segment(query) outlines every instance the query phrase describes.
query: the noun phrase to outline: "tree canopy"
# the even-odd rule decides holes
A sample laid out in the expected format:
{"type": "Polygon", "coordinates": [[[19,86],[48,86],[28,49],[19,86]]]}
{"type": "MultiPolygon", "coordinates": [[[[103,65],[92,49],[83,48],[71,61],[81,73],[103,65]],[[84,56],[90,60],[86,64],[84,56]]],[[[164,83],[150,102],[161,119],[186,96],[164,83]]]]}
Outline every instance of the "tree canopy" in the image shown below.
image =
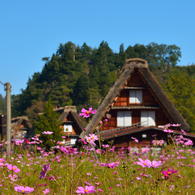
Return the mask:
{"type": "MultiPolygon", "coordinates": [[[[113,52],[106,41],[102,41],[98,48],[92,48],[85,43],[81,46],[68,42],[64,44],[60,44],[56,52],[50,57],[43,57],[42,59],[45,63],[45,64],[41,72],[35,72],[28,80],[26,89],[23,89],[21,94],[12,97],[12,116],[24,115],[28,115],[32,122],[37,117],[37,113],[43,111],[44,105],[51,96],[51,101],[55,107],[59,107],[67,105],[76,105],[79,110],[83,107],[90,107],[97,108],[121,72],[126,59],[131,58],[141,58],[147,60],[149,68],[156,77],[158,81],[165,85],[170,82],[171,75],[176,74],[172,72],[172,70],[185,71],[187,75],[195,75],[195,70],[194,66],[188,67],[178,68],[177,64],[181,56],[181,52],[179,47],[175,45],[158,44],[153,42],[147,45],[137,44],[133,46],[129,46],[125,49],[123,44],[119,45],[119,53],[113,52]]],[[[172,93],[171,89],[165,88],[165,89],[172,99],[177,99],[182,102],[184,97],[180,94],[171,95],[172,93]]],[[[182,86],[182,90],[187,90],[184,86],[185,84],[180,85],[172,84],[175,85],[175,89],[182,86]]],[[[174,102],[181,113],[179,103],[174,102]]],[[[189,117],[184,114],[184,118],[189,117]]],[[[193,88],[189,90],[195,90],[193,88]]],[[[182,76],[178,74],[179,77],[182,76]]]]}
{"type": "Polygon", "coordinates": [[[45,106],[43,114],[39,115],[35,121],[34,126],[35,132],[40,135],[40,138],[43,142],[44,146],[48,149],[53,146],[56,145],[57,141],[62,141],[63,131],[63,129],[59,127],[62,125],[62,121],[60,121],[58,120],[59,114],[58,114],[53,110],[53,106],[51,102],[51,98],[49,96],[49,99],[45,106]],[[53,133],[51,134],[43,134],[44,131],[48,131],[53,133]],[[55,140],[55,143],[52,141],[55,140]]]}

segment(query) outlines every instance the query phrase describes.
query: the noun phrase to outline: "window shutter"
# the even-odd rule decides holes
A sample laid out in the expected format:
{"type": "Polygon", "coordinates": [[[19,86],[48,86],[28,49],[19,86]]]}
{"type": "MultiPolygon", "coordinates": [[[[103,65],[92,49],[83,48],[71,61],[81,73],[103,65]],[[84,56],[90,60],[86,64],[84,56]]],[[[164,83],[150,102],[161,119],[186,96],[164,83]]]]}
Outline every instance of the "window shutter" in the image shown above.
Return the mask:
{"type": "Polygon", "coordinates": [[[141,111],[141,126],[148,126],[148,122],[147,111],[141,111]]]}
{"type": "Polygon", "coordinates": [[[132,103],[136,103],[136,97],[135,99],[136,95],[135,90],[130,90],[129,93],[129,102],[132,103]]]}
{"type": "Polygon", "coordinates": [[[132,124],[132,122],[131,111],[124,111],[124,126],[131,126],[132,124]]]}
{"type": "Polygon", "coordinates": [[[72,124],[64,124],[64,132],[72,132],[72,124]]]}
{"type": "Polygon", "coordinates": [[[124,126],[124,120],[123,111],[118,111],[117,114],[117,126],[124,126]]]}
{"type": "Polygon", "coordinates": [[[155,126],[155,111],[148,111],[148,126],[155,126]]]}
{"type": "Polygon", "coordinates": [[[74,145],[76,142],[77,138],[71,138],[71,145],[74,145]]]}
{"type": "Polygon", "coordinates": [[[136,102],[134,103],[142,103],[142,90],[137,90],[136,93],[136,102]]]}

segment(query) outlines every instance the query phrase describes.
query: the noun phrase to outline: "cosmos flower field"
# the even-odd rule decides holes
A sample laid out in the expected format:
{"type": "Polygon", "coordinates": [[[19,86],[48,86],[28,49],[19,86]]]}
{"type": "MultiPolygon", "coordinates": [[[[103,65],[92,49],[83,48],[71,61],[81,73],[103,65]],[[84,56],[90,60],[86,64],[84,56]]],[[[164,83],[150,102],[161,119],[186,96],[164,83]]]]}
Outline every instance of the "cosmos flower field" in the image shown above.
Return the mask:
{"type": "MultiPolygon", "coordinates": [[[[0,194],[20,194],[24,193],[39,194],[89,194],[147,194],[194,194],[195,190],[194,174],[195,170],[195,152],[189,146],[175,145],[170,145],[164,148],[165,152],[157,154],[148,148],[145,148],[138,153],[131,153],[131,148],[121,148],[119,151],[109,145],[102,145],[101,148],[94,150],[89,143],[83,145],[80,150],[59,144],[58,142],[58,152],[51,151],[47,152],[41,149],[41,144],[33,144],[34,152],[27,149],[22,149],[19,143],[16,151],[9,156],[5,153],[1,153],[0,164],[1,173],[0,176],[0,194]]],[[[3,141],[1,147],[5,147],[3,141]]],[[[39,137],[35,137],[37,141],[39,137]]]]}
{"type": "MultiPolygon", "coordinates": [[[[160,152],[148,147],[143,148],[136,152],[132,147],[116,149],[114,146],[107,144],[100,144],[100,147],[97,147],[97,142],[100,141],[97,134],[90,134],[81,141],[81,148],[73,148],[64,145],[58,141],[56,148],[45,151],[38,134],[29,141],[24,140],[15,142],[16,146],[13,152],[9,155],[4,152],[1,153],[0,160],[0,195],[15,194],[34,194],[38,195],[45,194],[65,195],[80,194],[95,194],[106,195],[113,194],[126,195],[177,194],[190,195],[195,193],[195,152],[192,148],[193,142],[188,139],[184,135],[176,136],[171,132],[165,129],[173,143],[166,146],[160,146],[162,149],[160,152]]],[[[6,142],[2,141],[0,145],[2,151],[6,146],[6,142]]],[[[154,141],[154,148],[159,146],[158,144],[162,145],[162,141],[158,142],[154,141]]],[[[47,136],[53,132],[44,131],[47,136]]],[[[136,143],[140,141],[132,137],[136,143]]]]}

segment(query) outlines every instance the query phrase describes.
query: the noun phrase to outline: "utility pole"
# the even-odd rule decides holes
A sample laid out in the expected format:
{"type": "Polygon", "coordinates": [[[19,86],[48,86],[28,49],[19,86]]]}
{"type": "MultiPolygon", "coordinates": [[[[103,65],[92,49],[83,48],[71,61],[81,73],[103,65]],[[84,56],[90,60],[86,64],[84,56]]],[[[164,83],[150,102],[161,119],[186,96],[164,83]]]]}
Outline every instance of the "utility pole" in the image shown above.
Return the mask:
{"type": "Polygon", "coordinates": [[[6,139],[7,143],[6,150],[7,154],[10,155],[11,147],[11,94],[10,96],[11,92],[11,87],[9,82],[8,82],[3,86],[5,86],[6,96],[6,139]]]}

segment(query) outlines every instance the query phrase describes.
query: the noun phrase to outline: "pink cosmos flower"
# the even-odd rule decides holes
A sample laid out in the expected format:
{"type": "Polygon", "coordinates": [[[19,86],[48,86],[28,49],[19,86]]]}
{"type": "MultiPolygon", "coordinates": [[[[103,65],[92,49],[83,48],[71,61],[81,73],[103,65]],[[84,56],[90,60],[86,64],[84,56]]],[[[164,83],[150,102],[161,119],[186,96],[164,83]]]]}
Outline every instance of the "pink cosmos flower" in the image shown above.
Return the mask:
{"type": "Polygon", "coordinates": [[[17,186],[13,188],[16,190],[14,191],[25,193],[29,193],[34,191],[34,188],[31,188],[27,186],[26,187],[22,186],[17,186]]]}
{"type": "Polygon", "coordinates": [[[138,158],[139,162],[135,162],[134,164],[137,164],[142,166],[143,168],[148,167],[150,168],[151,166],[151,161],[149,159],[143,160],[140,158],[138,158]]]}
{"type": "Polygon", "coordinates": [[[5,159],[4,158],[0,158],[0,163],[6,162],[5,161],[5,159]]]}
{"type": "Polygon", "coordinates": [[[15,143],[17,145],[22,145],[24,142],[24,140],[16,140],[15,143]]]}
{"type": "Polygon", "coordinates": [[[181,131],[185,136],[186,134],[186,133],[182,128],[181,131]]]}
{"type": "Polygon", "coordinates": [[[96,186],[85,186],[85,188],[81,187],[78,187],[78,191],[77,189],[76,193],[83,194],[88,194],[96,192],[95,187],[96,186]]]}
{"type": "Polygon", "coordinates": [[[109,148],[110,146],[108,144],[104,145],[103,143],[102,147],[105,148],[109,148]]]}
{"type": "Polygon", "coordinates": [[[135,142],[138,143],[139,142],[138,139],[137,139],[133,137],[131,137],[132,140],[133,138],[135,142]]]}
{"type": "Polygon", "coordinates": [[[144,169],[145,167],[152,168],[156,168],[163,164],[162,161],[157,161],[153,160],[155,161],[150,161],[149,159],[143,160],[140,158],[138,158],[139,162],[134,162],[134,164],[136,164],[141,165],[144,169]]]}
{"type": "Polygon", "coordinates": [[[169,179],[169,176],[172,175],[172,174],[177,172],[178,171],[173,169],[171,172],[171,169],[169,169],[166,171],[163,170],[162,172],[165,177],[165,179],[169,179]]]}
{"type": "Polygon", "coordinates": [[[117,166],[119,166],[120,162],[118,161],[119,162],[105,163],[100,163],[99,165],[102,167],[107,167],[112,169],[116,167],[117,166]]]}
{"type": "Polygon", "coordinates": [[[13,181],[17,181],[18,180],[18,176],[15,174],[12,175],[11,173],[9,176],[12,182],[13,181]]]}
{"type": "Polygon", "coordinates": [[[156,168],[162,165],[163,164],[162,161],[157,161],[153,160],[155,161],[151,161],[151,167],[156,168]]]}
{"type": "Polygon", "coordinates": [[[171,126],[177,127],[181,126],[181,124],[172,124],[171,126]]]}
{"type": "Polygon", "coordinates": [[[141,180],[143,178],[141,177],[136,177],[137,180],[141,180]]]}
{"type": "Polygon", "coordinates": [[[193,145],[193,141],[189,139],[186,140],[188,141],[184,143],[183,147],[186,146],[188,146],[193,145]]]}
{"type": "Polygon", "coordinates": [[[119,161],[117,162],[107,163],[107,167],[112,168],[112,169],[116,167],[117,166],[119,166],[120,162],[119,161]]]}
{"type": "Polygon", "coordinates": [[[89,134],[89,135],[92,140],[93,141],[94,141],[98,140],[98,136],[94,134],[89,134]]]}
{"type": "Polygon", "coordinates": [[[0,166],[3,167],[7,166],[8,165],[10,164],[6,163],[1,163],[0,161],[0,166]]]}
{"type": "Polygon", "coordinates": [[[166,129],[162,130],[167,133],[173,133],[175,131],[167,129],[166,129]]]}
{"type": "Polygon", "coordinates": [[[102,152],[100,151],[102,150],[98,149],[97,148],[96,153],[100,154],[102,152]]]}
{"type": "MultiPolygon", "coordinates": [[[[90,137],[86,136],[85,137],[86,141],[91,144],[91,145],[95,147],[97,145],[93,142],[95,141],[91,138],[91,135],[90,137]]],[[[94,136],[94,138],[95,138],[95,137],[94,136]]]]}
{"type": "Polygon", "coordinates": [[[12,170],[16,173],[20,172],[20,169],[18,168],[16,168],[18,167],[14,165],[13,167],[12,164],[8,164],[7,167],[9,170],[12,170]]]}
{"type": "Polygon", "coordinates": [[[93,111],[91,106],[89,109],[90,110],[87,110],[83,108],[82,108],[81,112],[83,113],[79,113],[79,116],[83,116],[83,118],[89,118],[90,116],[90,114],[94,114],[98,111],[96,109],[94,110],[93,111]]]}
{"type": "Polygon", "coordinates": [[[43,192],[44,194],[48,194],[50,191],[50,189],[48,188],[44,191],[43,192]]]}
{"type": "Polygon", "coordinates": [[[43,179],[46,175],[49,169],[50,169],[50,164],[52,163],[47,163],[49,164],[45,164],[43,167],[43,170],[40,174],[40,179],[43,179]]]}
{"type": "Polygon", "coordinates": [[[48,135],[53,134],[53,132],[47,131],[43,131],[42,134],[47,134],[48,135]]]}

